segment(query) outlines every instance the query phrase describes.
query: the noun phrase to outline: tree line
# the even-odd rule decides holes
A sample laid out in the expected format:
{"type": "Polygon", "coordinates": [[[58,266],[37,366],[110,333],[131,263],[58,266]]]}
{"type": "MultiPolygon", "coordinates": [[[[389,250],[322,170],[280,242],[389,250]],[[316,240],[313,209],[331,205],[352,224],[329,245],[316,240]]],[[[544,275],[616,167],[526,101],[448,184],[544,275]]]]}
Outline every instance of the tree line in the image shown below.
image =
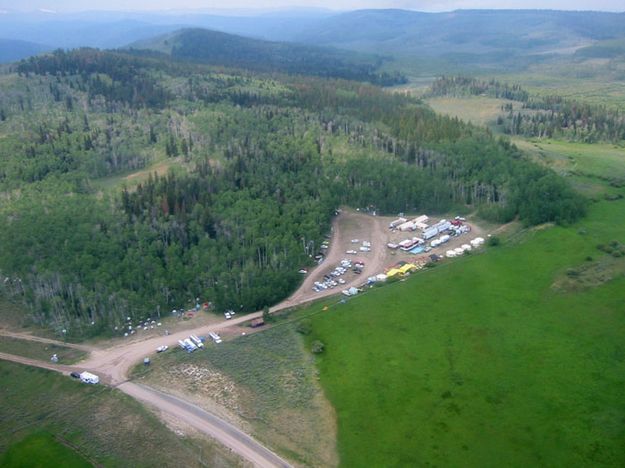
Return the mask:
{"type": "Polygon", "coordinates": [[[575,221],[584,211],[584,202],[561,178],[529,161],[510,142],[456,119],[438,116],[416,99],[389,93],[369,84],[307,77],[266,77],[163,64],[131,56],[125,65],[122,54],[97,53],[84,61],[84,51],[76,51],[78,57],[30,59],[16,85],[4,85],[0,90],[18,104],[19,97],[32,103],[32,110],[12,106],[0,129],[27,129],[0,142],[3,198],[0,238],[0,290],[30,306],[35,321],[79,334],[111,332],[128,317],[164,314],[198,297],[211,301],[217,310],[254,311],[288,297],[301,280],[297,270],[313,262],[336,208],[343,204],[391,214],[401,211],[443,212],[466,205],[479,209],[485,218],[503,222],[517,217],[528,224],[575,221]],[[145,76],[156,76],[168,99],[166,105],[129,100],[105,87],[89,92],[96,75],[101,82],[124,81],[139,59],[145,76]],[[155,157],[183,159],[182,170],[156,176],[120,191],[103,192],[95,185],[102,177],[149,164],[155,157]]]}

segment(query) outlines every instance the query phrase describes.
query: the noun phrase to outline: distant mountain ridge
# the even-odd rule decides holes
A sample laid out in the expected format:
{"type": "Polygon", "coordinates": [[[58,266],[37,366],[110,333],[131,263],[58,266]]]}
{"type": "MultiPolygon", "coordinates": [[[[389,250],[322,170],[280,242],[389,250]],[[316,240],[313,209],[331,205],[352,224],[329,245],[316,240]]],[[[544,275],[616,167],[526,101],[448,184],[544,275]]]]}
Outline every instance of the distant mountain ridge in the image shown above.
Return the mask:
{"type": "Polygon", "coordinates": [[[12,62],[47,51],[53,48],[42,44],[25,41],[8,39],[0,39],[0,63],[8,63],[12,62]]]}
{"type": "Polygon", "coordinates": [[[186,28],[202,28],[269,41],[285,41],[318,46],[323,46],[408,59],[433,59],[453,64],[510,69],[563,56],[573,56],[577,50],[603,43],[600,51],[587,50],[576,57],[582,58],[592,54],[621,56],[608,41],[625,40],[625,13],[591,12],[547,10],[461,10],[439,13],[432,13],[394,9],[379,9],[334,13],[326,11],[294,11],[246,16],[230,16],[193,12],[158,13],[150,12],[90,12],[78,14],[50,14],[22,15],[14,13],[0,15],[0,34],[3,38],[44,44],[50,48],[70,48],[81,47],[116,48],[186,28]]]}
{"type": "Polygon", "coordinates": [[[625,37],[625,13],[584,12],[543,10],[460,10],[447,13],[428,13],[389,9],[391,10],[361,10],[342,14],[329,18],[306,30],[293,39],[325,45],[339,45],[344,48],[382,53],[405,54],[416,53],[435,56],[456,53],[479,54],[507,51],[523,54],[536,54],[549,52],[566,53],[572,49],[590,45],[595,41],[625,37]]]}
{"type": "Polygon", "coordinates": [[[135,42],[128,47],[134,50],[147,50],[166,54],[175,59],[220,66],[246,69],[264,72],[276,72],[348,79],[362,81],[367,81],[377,84],[388,85],[404,81],[399,74],[392,75],[379,72],[379,67],[386,61],[383,57],[332,48],[293,43],[260,40],[201,28],[192,28],[177,31],[151,39],[135,42]]]}

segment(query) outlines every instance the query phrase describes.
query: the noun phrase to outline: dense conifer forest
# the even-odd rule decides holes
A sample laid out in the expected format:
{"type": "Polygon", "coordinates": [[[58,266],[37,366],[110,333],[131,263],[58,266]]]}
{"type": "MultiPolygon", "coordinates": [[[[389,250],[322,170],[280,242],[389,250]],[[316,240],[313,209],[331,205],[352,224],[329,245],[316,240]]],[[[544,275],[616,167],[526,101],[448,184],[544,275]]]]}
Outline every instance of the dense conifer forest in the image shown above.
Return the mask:
{"type": "Polygon", "coordinates": [[[505,139],[455,119],[438,116],[419,100],[356,81],[228,70],[132,54],[84,49],[28,59],[0,78],[0,223],[0,292],[28,306],[34,321],[78,335],[108,333],[127,316],[163,315],[197,297],[212,301],[216,310],[252,311],[280,301],[296,288],[300,280],[297,270],[312,263],[336,209],[343,204],[388,214],[419,211],[440,212],[467,206],[491,221],[504,222],[517,218],[529,225],[550,222],[569,223],[584,214],[584,202],[560,177],[533,163],[505,139]],[[136,184],[123,177],[140,170],[149,173],[136,184]],[[170,168],[169,172],[151,173],[155,162],[170,168]]]}

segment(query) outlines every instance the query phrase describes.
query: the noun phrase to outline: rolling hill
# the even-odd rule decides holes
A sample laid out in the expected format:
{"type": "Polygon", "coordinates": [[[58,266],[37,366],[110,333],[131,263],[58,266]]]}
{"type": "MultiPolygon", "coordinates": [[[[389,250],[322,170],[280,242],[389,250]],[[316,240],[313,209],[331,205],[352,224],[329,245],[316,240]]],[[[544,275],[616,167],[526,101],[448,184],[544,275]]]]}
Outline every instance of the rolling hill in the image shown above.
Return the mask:
{"type": "Polygon", "coordinates": [[[308,43],[333,46],[354,50],[389,54],[401,57],[427,56],[432,57],[443,57],[464,63],[513,63],[520,57],[530,57],[537,62],[555,55],[569,55],[579,48],[588,46],[598,41],[625,37],[625,14],[596,12],[579,12],[536,10],[463,10],[441,13],[427,13],[402,10],[359,10],[324,19],[292,39],[308,43]]]}
{"type": "Polygon", "coordinates": [[[0,39],[0,63],[8,63],[23,59],[52,49],[51,47],[41,44],[24,41],[7,39],[0,39]]]}
{"type": "Polygon", "coordinates": [[[383,85],[394,84],[403,81],[401,76],[377,72],[386,59],[382,57],[349,51],[293,43],[265,41],[206,29],[184,29],[132,44],[131,49],[148,50],[166,54],[175,59],[211,65],[239,68],[263,72],[276,72],[348,79],[370,82],[383,85]]]}

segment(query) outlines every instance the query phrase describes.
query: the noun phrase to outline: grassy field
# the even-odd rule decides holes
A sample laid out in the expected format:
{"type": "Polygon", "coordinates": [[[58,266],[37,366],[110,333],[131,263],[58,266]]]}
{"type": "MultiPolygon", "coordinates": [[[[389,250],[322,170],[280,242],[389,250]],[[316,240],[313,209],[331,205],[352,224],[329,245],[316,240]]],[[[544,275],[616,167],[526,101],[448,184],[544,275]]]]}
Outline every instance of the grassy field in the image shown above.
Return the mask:
{"type": "MultiPolygon", "coordinates": [[[[24,466],[18,462],[25,453],[32,453],[35,460],[40,456],[61,457],[69,461],[83,459],[94,465],[115,467],[130,466],[237,466],[241,462],[225,450],[205,441],[188,436],[177,435],[165,427],[159,420],[136,401],[116,390],[101,386],[88,386],[69,378],[53,372],[0,361],[0,453],[7,453],[13,466],[24,466]],[[60,451],[59,443],[72,449],[60,451]]],[[[45,466],[75,466],[70,464],[54,463],[55,458],[51,458],[45,466]]],[[[6,458],[0,465],[5,466],[6,458]]]]}
{"type": "Polygon", "coordinates": [[[34,468],[43,468],[54,466],[68,468],[83,468],[93,466],[72,449],[56,440],[51,434],[44,432],[40,432],[32,434],[10,448],[0,459],[0,466],[7,468],[23,468],[27,467],[34,468]]]}
{"type": "MultiPolygon", "coordinates": [[[[575,226],[538,229],[524,232],[482,255],[475,255],[420,273],[406,282],[389,285],[313,316],[313,334],[308,341],[321,340],[327,349],[317,360],[322,383],[337,412],[339,427],[338,446],[342,466],[492,466],[504,458],[508,466],[584,466],[593,465],[622,466],[625,462],[625,400],[621,397],[625,376],[625,256],[624,200],[605,201],[601,198],[590,206],[588,217],[575,226]],[[616,242],[620,253],[611,255],[596,248],[616,242]]],[[[553,141],[548,143],[519,141],[520,146],[563,174],[569,174],[576,186],[586,184],[605,193],[625,195],[625,189],[608,185],[608,180],[622,177],[625,167],[622,149],[611,145],[587,145],[553,141]]]]}
{"type": "Polygon", "coordinates": [[[314,317],[312,340],[321,340],[327,349],[318,362],[322,383],[337,412],[339,427],[338,446],[343,466],[494,466],[506,459],[506,466],[578,466],[593,465],[622,466],[625,461],[625,401],[622,396],[625,356],[625,279],[621,276],[571,294],[554,287],[557,281],[572,268],[603,259],[605,255],[597,250],[596,244],[618,238],[625,244],[624,201],[595,203],[588,218],[577,226],[566,228],[557,227],[527,232],[521,241],[495,248],[484,255],[476,255],[437,267],[405,282],[386,286],[314,317]]]}
{"type": "Polygon", "coordinates": [[[8,353],[48,362],[53,354],[57,354],[60,364],[72,364],[77,362],[86,357],[86,353],[80,350],[56,345],[18,339],[2,336],[0,336],[0,352],[8,353]]]}
{"type": "Polygon", "coordinates": [[[571,142],[556,140],[530,140],[514,139],[515,144],[530,153],[550,161],[553,168],[559,172],[563,171],[608,179],[615,178],[625,178],[625,146],[605,143],[601,144],[591,144],[571,142]]]}
{"type": "Polygon", "coordinates": [[[506,104],[513,104],[514,109],[521,108],[521,103],[509,100],[478,96],[471,96],[469,97],[439,97],[428,99],[426,102],[438,113],[454,117],[479,125],[490,127],[495,127],[497,116],[506,114],[500,108],[506,104]]]}
{"type": "Polygon", "coordinates": [[[312,355],[304,349],[303,340],[292,324],[283,323],[274,328],[223,343],[218,346],[208,345],[207,349],[190,354],[177,349],[156,356],[148,370],[139,365],[133,374],[140,382],[178,394],[250,431],[254,436],[288,458],[308,466],[335,466],[337,462],[335,442],[336,433],[335,416],[318,383],[312,355]]]}

